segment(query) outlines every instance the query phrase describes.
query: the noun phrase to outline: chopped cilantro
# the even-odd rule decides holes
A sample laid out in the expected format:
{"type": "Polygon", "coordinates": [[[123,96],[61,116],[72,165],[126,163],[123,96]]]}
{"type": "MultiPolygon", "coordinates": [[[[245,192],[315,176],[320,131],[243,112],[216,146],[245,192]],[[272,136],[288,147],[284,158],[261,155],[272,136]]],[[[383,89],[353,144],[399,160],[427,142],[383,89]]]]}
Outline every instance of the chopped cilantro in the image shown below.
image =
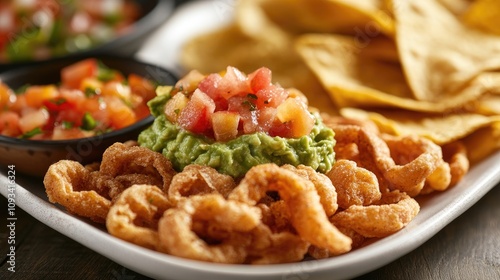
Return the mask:
{"type": "Polygon", "coordinates": [[[111,69],[105,65],[100,61],[98,61],[98,69],[97,78],[99,81],[106,82],[111,80],[115,78],[116,72],[115,70],[111,69]]]}
{"type": "Polygon", "coordinates": [[[69,129],[73,128],[74,124],[73,122],[69,121],[63,121],[62,124],[63,129],[69,129]]]}
{"type": "Polygon", "coordinates": [[[21,139],[29,139],[36,135],[44,133],[40,127],[37,127],[25,133],[18,137],[21,139]]]}
{"type": "Polygon", "coordinates": [[[30,84],[26,84],[20,87],[15,90],[15,94],[17,95],[25,93],[27,89],[31,86],[30,84]]]}
{"type": "Polygon", "coordinates": [[[247,98],[256,100],[257,99],[258,99],[257,95],[249,93],[248,95],[247,93],[247,98]]]}
{"type": "Polygon", "coordinates": [[[82,119],[82,123],[81,127],[83,130],[90,131],[94,129],[97,125],[97,121],[92,117],[90,113],[86,112],[82,119]]]}
{"type": "Polygon", "coordinates": [[[241,103],[243,104],[241,105],[248,106],[250,111],[255,111],[257,109],[256,105],[248,100],[245,101],[241,103]]]}

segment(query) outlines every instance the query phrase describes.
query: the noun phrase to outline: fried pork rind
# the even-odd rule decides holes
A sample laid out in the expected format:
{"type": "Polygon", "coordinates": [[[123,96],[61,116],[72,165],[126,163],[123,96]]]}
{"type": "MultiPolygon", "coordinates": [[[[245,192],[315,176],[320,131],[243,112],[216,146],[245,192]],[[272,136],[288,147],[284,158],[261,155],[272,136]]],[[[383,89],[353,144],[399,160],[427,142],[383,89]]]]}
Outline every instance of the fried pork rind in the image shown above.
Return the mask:
{"type": "Polygon", "coordinates": [[[376,134],[358,126],[350,125],[341,125],[333,128],[336,134],[336,139],[337,143],[335,147],[337,159],[355,160],[358,166],[369,170],[375,174],[378,178],[380,187],[382,192],[390,190],[398,190],[406,192],[412,196],[418,195],[424,185],[425,181],[442,163],[442,152],[440,147],[429,140],[422,138],[409,136],[397,138],[393,138],[392,151],[386,142],[376,134]],[[350,150],[354,149],[353,144],[356,144],[356,153],[350,152],[346,154],[345,149],[346,145],[350,150]],[[355,157],[353,158],[344,158],[345,155],[355,157]]]}
{"type": "Polygon", "coordinates": [[[338,209],[336,188],[328,177],[321,173],[316,172],[314,169],[308,166],[302,165],[295,167],[291,165],[285,165],[281,167],[295,173],[305,179],[311,181],[314,185],[317,192],[320,197],[320,201],[328,217],[332,216],[338,209]]]}
{"type": "Polygon", "coordinates": [[[320,198],[312,182],[306,180],[292,172],[279,167],[274,164],[263,164],[256,166],[249,170],[238,186],[229,194],[229,199],[244,202],[251,205],[256,205],[269,192],[276,191],[287,206],[290,222],[300,237],[314,245],[322,248],[326,248],[334,255],[341,254],[347,252],[351,249],[351,239],[344,235],[328,221],[325,211],[321,205],[320,198]]]}
{"type": "Polygon", "coordinates": [[[176,173],[172,167],[172,163],[160,154],[143,147],[126,145],[121,143],[115,143],[104,152],[100,167],[100,172],[114,178],[134,184],[145,184],[156,185],[166,190],[170,185],[173,175],[176,173]]]}
{"type": "Polygon", "coordinates": [[[385,237],[398,231],[404,227],[418,214],[420,207],[416,200],[401,192],[395,191],[396,192],[384,193],[382,198],[378,203],[380,205],[373,205],[365,206],[353,205],[343,211],[338,213],[331,218],[332,223],[341,227],[348,228],[353,230],[365,237],[376,237],[378,238],[385,237]]]}
{"type": "Polygon", "coordinates": [[[251,264],[271,264],[297,262],[303,260],[305,255],[308,251],[310,244],[299,236],[293,233],[286,231],[274,232],[267,226],[261,223],[251,232],[253,240],[249,247],[249,251],[247,259],[247,262],[251,264]]]}
{"type": "Polygon", "coordinates": [[[159,227],[161,246],[160,250],[173,255],[197,260],[224,263],[243,263],[247,256],[247,248],[250,244],[251,238],[249,232],[259,225],[261,216],[259,209],[238,201],[230,201],[225,199],[219,194],[195,195],[181,202],[174,208],[168,209],[160,220],[159,227]],[[204,232],[195,232],[192,227],[199,223],[209,223],[205,226],[198,224],[198,228],[204,229],[204,232]]]}
{"type": "Polygon", "coordinates": [[[162,188],[168,187],[175,172],[172,168],[170,162],[160,155],[146,148],[135,146],[129,143],[115,143],[104,152],[101,164],[92,164],[85,167],[77,162],[64,160],[56,163],[51,166],[45,176],[44,183],[50,202],[61,204],[71,212],[81,216],[88,217],[97,222],[104,223],[111,204],[121,193],[132,185],[139,184],[155,185],[162,188]]]}
{"type": "Polygon", "coordinates": [[[109,233],[119,238],[147,248],[157,250],[159,249],[158,222],[165,210],[171,207],[171,203],[168,200],[165,194],[160,188],[150,185],[133,185],[121,193],[119,197],[111,207],[107,215],[106,222],[106,227],[109,233]]]}
{"type": "Polygon", "coordinates": [[[373,173],[363,168],[357,166],[355,162],[342,159],[336,162],[331,170],[327,174],[328,177],[334,185],[338,195],[338,203],[341,209],[346,209],[353,205],[369,205],[381,199],[381,194],[377,178],[373,173]]]}
{"type": "Polygon", "coordinates": [[[176,174],[173,178],[167,193],[170,201],[177,204],[183,197],[188,197],[192,195],[199,195],[211,193],[219,193],[226,198],[236,185],[235,181],[231,176],[219,173],[213,168],[194,164],[188,166],[181,172],[176,174]]]}
{"type": "Polygon", "coordinates": [[[103,223],[105,220],[108,212],[111,205],[111,201],[87,184],[90,179],[90,171],[76,161],[62,160],[50,166],[44,178],[44,183],[49,201],[53,203],[57,203],[65,207],[70,212],[85,217],[87,217],[96,222],[103,223]]]}

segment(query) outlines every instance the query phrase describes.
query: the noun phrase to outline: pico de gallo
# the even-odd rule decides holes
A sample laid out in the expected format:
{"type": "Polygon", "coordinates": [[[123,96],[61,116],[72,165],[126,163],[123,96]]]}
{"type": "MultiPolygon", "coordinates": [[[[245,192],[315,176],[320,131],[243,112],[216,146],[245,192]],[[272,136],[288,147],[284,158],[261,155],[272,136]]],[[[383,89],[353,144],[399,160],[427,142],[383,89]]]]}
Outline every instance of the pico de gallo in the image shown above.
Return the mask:
{"type": "Polygon", "coordinates": [[[0,81],[0,135],[35,140],[60,140],[90,137],[129,126],[150,115],[147,102],[155,96],[156,84],[152,81],[135,74],[124,75],[118,71],[107,67],[94,57],[77,62],[62,69],[60,75],[61,79],[60,84],[36,85],[25,85],[18,89],[12,89],[6,84],[0,81]]]}
{"type": "Polygon", "coordinates": [[[181,79],[173,86],[159,87],[157,91],[158,96],[149,102],[150,109],[155,118],[153,125],[141,133],[138,140],[141,145],[162,153],[173,163],[174,167],[180,170],[190,164],[201,164],[211,166],[223,173],[238,177],[243,175],[254,165],[272,162],[279,164],[304,164],[324,172],[330,169],[334,159],[334,132],[323,124],[318,114],[311,113],[305,96],[297,90],[284,88],[272,82],[272,74],[270,69],[263,67],[247,75],[236,68],[230,66],[222,73],[214,73],[206,75],[194,70],[181,79]]]}
{"type": "Polygon", "coordinates": [[[136,1],[126,0],[77,0],[67,1],[45,0],[30,0],[24,1],[9,0],[0,2],[0,62],[5,63],[32,60],[40,60],[85,50],[104,43],[128,31],[129,27],[141,17],[141,10],[136,1]]]}

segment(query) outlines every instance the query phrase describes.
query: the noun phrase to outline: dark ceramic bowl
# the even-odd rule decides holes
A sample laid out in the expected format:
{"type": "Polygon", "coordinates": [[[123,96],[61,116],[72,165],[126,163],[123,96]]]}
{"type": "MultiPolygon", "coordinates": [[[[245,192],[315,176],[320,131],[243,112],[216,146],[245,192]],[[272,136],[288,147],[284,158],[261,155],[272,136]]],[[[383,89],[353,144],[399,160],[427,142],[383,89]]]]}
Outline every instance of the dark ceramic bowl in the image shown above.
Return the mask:
{"type": "MultiPolygon", "coordinates": [[[[88,49],[73,53],[69,53],[61,57],[69,57],[85,55],[97,55],[109,53],[126,56],[130,56],[138,50],[145,39],[154,30],[167,20],[174,10],[175,0],[136,0],[141,9],[141,16],[131,27],[129,31],[124,34],[110,40],[105,43],[98,45],[88,49]]],[[[0,63],[0,72],[2,72],[16,68],[38,64],[57,58],[55,57],[46,60],[32,61],[26,61],[7,63],[0,63]]]]}
{"type": "MultiPolygon", "coordinates": [[[[150,116],[131,126],[97,136],[85,138],[68,140],[31,140],[0,136],[0,164],[5,168],[10,165],[15,165],[16,171],[33,176],[43,176],[51,164],[63,159],[75,160],[85,164],[100,160],[105,149],[114,143],[137,139],[138,134],[152,123],[154,117],[150,116]]],[[[64,67],[85,58],[94,57],[100,60],[110,68],[119,70],[126,75],[133,73],[154,81],[161,85],[170,85],[176,83],[176,77],[169,71],[158,66],[119,56],[102,56],[78,56],[53,60],[38,64],[34,66],[17,69],[0,74],[0,80],[15,89],[27,84],[38,85],[57,83],[60,81],[60,70],[64,67]]]]}

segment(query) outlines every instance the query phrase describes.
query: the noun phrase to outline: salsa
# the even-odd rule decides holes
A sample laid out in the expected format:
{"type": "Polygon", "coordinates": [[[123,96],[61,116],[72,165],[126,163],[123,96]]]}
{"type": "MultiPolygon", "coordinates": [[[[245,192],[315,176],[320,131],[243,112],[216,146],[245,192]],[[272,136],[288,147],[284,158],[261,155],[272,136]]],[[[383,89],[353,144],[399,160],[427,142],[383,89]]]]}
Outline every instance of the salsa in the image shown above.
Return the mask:
{"type": "Polygon", "coordinates": [[[130,74],[126,76],[116,70],[109,68],[96,59],[90,58],[77,62],[62,69],[60,74],[61,78],[60,84],[35,85],[27,85],[15,90],[0,81],[0,135],[35,140],[59,140],[89,137],[126,127],[146,117],[150,114],[147,102],[155,96],[155,83],[136,74],[130,74]]]}
{"type": "Polygon", "coordinates": [[[308,165],[321,172],[326,172],[330,170],[334,161],[334,132],[323,124],[319,115],[310,112],[307,105],[307,99],[297,90],[285,89],[271,81],[271,71],[266,68],[261,68],[248,75],[233,67],[228,67],[225,72],[206,75],[193,71],[177,82],[175,86],[158,87],[157,96],[148,103],[155,118],[154,124],[140,134],[138,141],[141,145],[162,153],[179,170],[190,164],[200,164],[210,166],[222,173],[237,177],[244,175],[252,166],[272,162],[277,164],[308,165]]]}
{"type": "Polygon", "coordinates": [[[0,1],[0,63],[4,63],[45,59],[85,50],[106,42],[122,34],[126,33],[128,29],[140,16],[140,8],[135,1],[125,0],[79,0],[65,1],[43,0],[17,1],[0,1]]]}

